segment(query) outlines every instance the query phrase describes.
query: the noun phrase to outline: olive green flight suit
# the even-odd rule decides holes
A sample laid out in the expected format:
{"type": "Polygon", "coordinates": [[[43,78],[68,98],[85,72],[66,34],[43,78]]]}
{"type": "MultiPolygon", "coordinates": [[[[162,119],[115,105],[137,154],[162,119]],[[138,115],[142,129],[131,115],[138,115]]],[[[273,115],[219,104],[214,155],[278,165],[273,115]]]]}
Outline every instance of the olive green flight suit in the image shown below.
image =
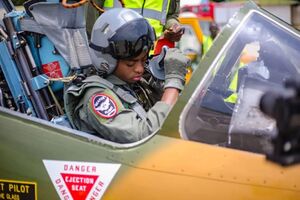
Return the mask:
{"type": "Polygon", "coordinates": [[[120,143],[128,143],[138,141],[156,131],[160,128],[167,115],[171,108],[171,106],[161,101],[156,102],[153,107],[146,112],[138,102],[133,91],[129,90],[129,85],[112,74],[105,80],[99,76],[93,75],[84,80],[81,85],[72,85],[66,89],[64,99],[65,97],[65,105],[66,113],[73,127],[79,130],[94,134],[108,140],[120,143]],[[110,86],[103,84],[103,80],[109,82],[110,86]]]}

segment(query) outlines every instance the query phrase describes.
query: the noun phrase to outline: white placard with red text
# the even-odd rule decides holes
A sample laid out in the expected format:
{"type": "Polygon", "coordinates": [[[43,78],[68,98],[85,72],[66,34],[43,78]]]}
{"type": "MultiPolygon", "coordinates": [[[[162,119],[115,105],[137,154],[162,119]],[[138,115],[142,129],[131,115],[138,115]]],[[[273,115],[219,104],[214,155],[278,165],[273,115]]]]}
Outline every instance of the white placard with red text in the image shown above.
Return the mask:
{"type": "Polygon", "coordinates": [[[120,164],[106,163],[79,162],[71,161],[63,161],[47,160],[43,160],[44,164],[54,186],[58,194],[61,199],[80,200],[99,200],[102,196],[113,178],[117,172],[121,165],[120,164]]]}

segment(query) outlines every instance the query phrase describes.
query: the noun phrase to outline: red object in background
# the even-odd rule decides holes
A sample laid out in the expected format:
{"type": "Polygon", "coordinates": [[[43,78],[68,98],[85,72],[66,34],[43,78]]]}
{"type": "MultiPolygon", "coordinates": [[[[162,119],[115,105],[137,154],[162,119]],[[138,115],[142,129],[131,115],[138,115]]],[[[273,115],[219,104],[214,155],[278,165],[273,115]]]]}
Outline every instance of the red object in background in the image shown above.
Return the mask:
{"type": "Polygon", "coordinates": [[[164,45],[168,46],[170,48],[174,48],[175,46],[175,42],[173,42],[165,38],[162,38],[158,39],[158,40],[155,45],[154,54],[155,55],[156,55],[160,54],[161,50],[164,45]]]}
{"type": "Polygon", "coordinates": [[[205,4],[193,5],[187,5],[182,7],[180,11],[183,12],[192,12],[196,14],[200,17],[211,17],[209,18],[214,19],[214,3],[203,3],[205,4]]]}

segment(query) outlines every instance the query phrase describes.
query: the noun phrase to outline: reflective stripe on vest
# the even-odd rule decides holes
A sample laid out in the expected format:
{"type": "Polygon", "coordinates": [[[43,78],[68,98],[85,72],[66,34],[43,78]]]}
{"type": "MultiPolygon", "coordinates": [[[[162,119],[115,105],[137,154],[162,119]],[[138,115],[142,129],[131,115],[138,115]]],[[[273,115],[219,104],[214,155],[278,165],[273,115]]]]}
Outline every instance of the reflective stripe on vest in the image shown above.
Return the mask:
{"type": "Polygon", "coordinates": [[[203,35],[203,56],[206,52],[207,54],[207,52],[211,46],[213,42],[213,39],[209,36],[203,35]]]}
{"type": "MultiPolygon", "coordinates": [[[[163,27],[166,23],[167,16],[170,0],[143,0],[145,1],[137,0],[124,0],[123,2],[126,8],[130,8],[130,9],[134,10],[144,16],[149,22],[154,29],[155,29],[156,35],[158,37],[162,34],[163,28],[163,27]]],[[[121,3],[117,0],[106,0],[104,3],[104,9],[114,8],[117,7],[121,7],[121,3]]]]}

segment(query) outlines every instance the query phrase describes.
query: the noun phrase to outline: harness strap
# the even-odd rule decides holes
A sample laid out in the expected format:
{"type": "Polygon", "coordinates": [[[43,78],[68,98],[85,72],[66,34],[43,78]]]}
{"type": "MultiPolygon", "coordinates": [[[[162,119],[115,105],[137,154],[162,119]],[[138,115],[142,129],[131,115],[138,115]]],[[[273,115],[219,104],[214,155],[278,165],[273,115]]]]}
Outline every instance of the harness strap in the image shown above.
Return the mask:
{"type": "Polygon", "coordinates": [[[25,31],[38,33],[41,34],[45,34],[41,27],[35,20],[27,18],[24,18],[20,20],[20,24],[21,30],[25,31]]]}
{"type": "Polygon", "coordinates": [[[153,19],[160,21],[161,24],[164,25],[165,25],[166,21],[166,13],[164,12],[154,10],[145,8],[141,9],[142,8],[129,8],[141,14],[142,13],[143,17],[153,19]],[[142,11],[143,9],[143,14],[142,11]]]}

